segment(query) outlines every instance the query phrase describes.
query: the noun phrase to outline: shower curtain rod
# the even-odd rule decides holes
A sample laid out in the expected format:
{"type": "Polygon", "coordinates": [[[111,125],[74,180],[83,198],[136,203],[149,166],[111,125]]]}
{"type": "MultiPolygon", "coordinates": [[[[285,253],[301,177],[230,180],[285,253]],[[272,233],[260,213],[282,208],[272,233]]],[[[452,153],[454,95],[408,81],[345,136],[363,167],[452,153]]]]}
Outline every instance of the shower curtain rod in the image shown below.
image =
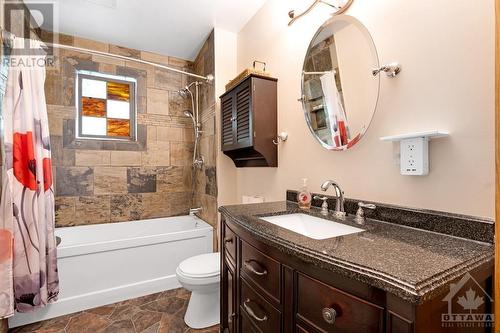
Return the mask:
{"type": "MultiPolygon", "coordinates": [[[[188,72],[178,69],[152,62],[134,58],[115,54],[111,53],[93,50],[61,44],[44,42],[42,41],[43,44],[48,47],[58,48],[81,52],[86,53],[98,55],[111,58],[116,58],[120,59],[144,64],[149,65],[189,76],[199,79],[205,80],[207,83],[211,83],[214,79],[213,75],[211,74],[204,76],[188,72]]],[[[14,34],[0,27],[1,33],[1,37],[3,44],[7,41],[13,41],[16,37],[14,34]]]]}

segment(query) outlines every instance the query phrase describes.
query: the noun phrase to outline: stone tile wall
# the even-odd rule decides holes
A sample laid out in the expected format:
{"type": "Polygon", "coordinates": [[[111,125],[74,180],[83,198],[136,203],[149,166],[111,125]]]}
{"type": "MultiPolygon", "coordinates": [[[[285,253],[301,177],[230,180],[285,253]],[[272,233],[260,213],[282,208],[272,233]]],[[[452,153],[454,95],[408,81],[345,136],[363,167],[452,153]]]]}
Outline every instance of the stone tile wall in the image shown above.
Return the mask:
{"type": "MultiPolygon", "coordinates": [[[[213,82],[212,84],[204,84],[200,86],[200,115],[203,133],[200,142],[200,150],[205,162],[203,169],[196,171],[196,190],[195,201],[198,206],[202,206],[203,210],[199,216],[215,227],[217,222],[217,191],[216,168],[215,113],[215,90],[213,82]]],[[[214,49],[214,33],[212,32],[202,47],[193,65],[194,72],[201,75],[215,74],[214,49]]]]}
{"type": "MultiPolygon", "coordinates": [[[[59,49],[56,61],[57,66],[48,70],[45,86],[50,128],[55,179],[56,209],[56,226],[66,226],[123,221],[188,214],[192,198],[191,185],[192,181],[191,156],[193,149],[194,137],[191,121],[182,114],[192,106],[175,92],[187,84],[187,76],[135,62],[59,49]],[[138,144],[89,140],[74,140],[74,125],[76,113],[74,89],[75,72],[78,68],[112,74],[131,76],[137,78],[138,124],[138,144]]],[[[118,54],[163,64],[186,70],[192,70],[193,64],[188,61],[60,34],[59,42],[69,45],[118,54]]],[[[42,31],[42,39],[49,37],[49,33],[42,31]]]]}

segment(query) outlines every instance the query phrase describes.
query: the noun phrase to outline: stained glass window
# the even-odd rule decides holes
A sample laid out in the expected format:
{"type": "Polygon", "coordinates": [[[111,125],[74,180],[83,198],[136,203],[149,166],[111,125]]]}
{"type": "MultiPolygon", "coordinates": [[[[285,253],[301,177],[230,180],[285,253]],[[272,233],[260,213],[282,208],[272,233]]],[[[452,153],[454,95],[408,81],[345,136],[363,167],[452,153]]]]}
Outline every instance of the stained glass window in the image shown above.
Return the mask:
{"type": "Polygon", "coordinates": [[[135,140],[135,129],[136,107],[135,98],[136,80],[132,78],[85,71],[79,71],[77,74],[78,112],[78,121],[77,138],[91,138],[117,140],[135,140]]]}

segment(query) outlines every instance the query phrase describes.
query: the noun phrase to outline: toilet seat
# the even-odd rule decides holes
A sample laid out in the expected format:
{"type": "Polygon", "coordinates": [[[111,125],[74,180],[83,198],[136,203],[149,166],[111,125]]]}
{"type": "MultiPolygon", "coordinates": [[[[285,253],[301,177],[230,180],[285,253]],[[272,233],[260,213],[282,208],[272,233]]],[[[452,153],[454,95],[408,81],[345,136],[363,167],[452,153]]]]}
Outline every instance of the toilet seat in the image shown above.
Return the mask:
{"type": "Polygon", "coordinates": [[[177,269],[177,273],[182,276],[189,279],[205,279],[217,277],[217,279],[220,274],[220,255],[219,251],[214,253],[210,253],[199,255],[189,258],[185,260],[180,263],[177,269]]]}

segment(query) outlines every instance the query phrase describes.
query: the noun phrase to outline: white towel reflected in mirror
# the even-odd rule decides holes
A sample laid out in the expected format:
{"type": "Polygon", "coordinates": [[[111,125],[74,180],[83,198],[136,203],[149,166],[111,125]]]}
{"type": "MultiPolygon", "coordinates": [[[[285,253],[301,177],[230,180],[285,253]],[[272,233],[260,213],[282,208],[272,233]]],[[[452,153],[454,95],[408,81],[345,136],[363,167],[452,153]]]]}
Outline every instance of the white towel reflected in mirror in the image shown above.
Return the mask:
{"type": "Polygon", "coordinates": [[[332,70],[324,74],[320,77],[322,88],[327,122],[331,132],[333,146],[338,148],[348,144],[348,129],[347,118],[339,91],[335,79],[336,71],[332,70]]]}

